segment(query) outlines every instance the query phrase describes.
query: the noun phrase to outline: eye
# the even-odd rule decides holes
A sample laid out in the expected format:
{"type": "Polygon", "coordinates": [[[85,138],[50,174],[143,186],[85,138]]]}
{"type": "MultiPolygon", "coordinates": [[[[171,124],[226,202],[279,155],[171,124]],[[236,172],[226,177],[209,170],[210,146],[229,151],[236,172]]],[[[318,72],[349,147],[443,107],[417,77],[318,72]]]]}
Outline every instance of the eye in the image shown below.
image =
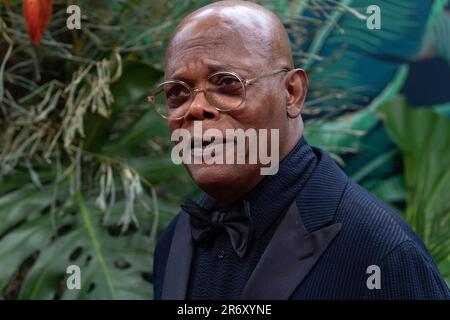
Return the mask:
{"type": "Polygon", "coordinates": [[[179,84],[174,84],[176,85],[168,85],[164,90],[166,97],[168,107],[172,108],[176,108],[180,106],[188,100],[190,95],[190,91],[185,87],[179,84]]]}
{"type": "Polygon", "coordinates": [[[227,74],[216,74],[210,78],[210,82],[217,86],[229,86],[240,85],[240,80],[235,76],[227,74]]]}
{"type": "Polygon", "coordinates": [[[228,86],[230,86],[235,85],[240,83],[240,82],[237,78],[229,76],[228,77],[224,77],[220,80],[219,85],[228,86]]]}
{"type": "Polygon", "coordinates": [[[190,93],[188,89],[181,85],[173,85],[165,89],[166,96],[169,100],[169,98],[174,98],[184,96],[188,96],[190,93]]]}
{"type": "Polygon", "coordinates": [[[219,74],[221,73],[213,75],[210,79],[210,81],[215,87],[211,90],[221,95],[234,96],[238,95],[242,95],[244,90],[243,85],[239,78],[233,75],[229,74],[219,74]]]}

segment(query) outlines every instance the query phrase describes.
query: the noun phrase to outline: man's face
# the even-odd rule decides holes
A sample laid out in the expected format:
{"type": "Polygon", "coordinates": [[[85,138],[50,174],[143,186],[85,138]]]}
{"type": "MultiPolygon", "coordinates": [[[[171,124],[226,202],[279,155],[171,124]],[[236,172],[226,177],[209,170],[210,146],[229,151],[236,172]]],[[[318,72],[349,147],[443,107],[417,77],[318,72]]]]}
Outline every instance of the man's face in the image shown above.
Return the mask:
{"type": "MultiPolygon", "coordinates": [[[[246,38],[246,34],[235,28],[232,29],[219,19],[210,19],[192,22],[185,26],[177,34],[173,40],[171,52],[168,57],[166,72],[166,79],[176,79],[184,81],[193,88],[203,89],[208,86],[208,76],[219,71],[232,71],[247,79],[271,70],[268,60],[255,40],[246,38]]],[[[282,143],[286,130],[286,112],[282,110],[285,106],[285,97],[282,84],[284,72],[270,77],[262,79],[247,88],[245,102],[236,110],[225,112],[220,112],[208,103],[203,93],[196,94],[184,118],[180,120],[169,120],[169,127],[171,132],[179,128],[187,129],[193,137],[194,121],[202,121],[203,132],[211,128],[215,128],[221,131],[225,138],[225,129],[256,129],[279,129],[279,136],[282,143]]],[[[260,164],[248,164],[247,160],[245,164],[186,164],[187,169],[198,186],[208,193],[228,187],[239,188],[251,181],[260,179],[260,164]]],[[[247,143],[246,151],[247,159],[249,150],[247,143]]],[[[267,150],[271,150],[269,145],[267,150]]]]}

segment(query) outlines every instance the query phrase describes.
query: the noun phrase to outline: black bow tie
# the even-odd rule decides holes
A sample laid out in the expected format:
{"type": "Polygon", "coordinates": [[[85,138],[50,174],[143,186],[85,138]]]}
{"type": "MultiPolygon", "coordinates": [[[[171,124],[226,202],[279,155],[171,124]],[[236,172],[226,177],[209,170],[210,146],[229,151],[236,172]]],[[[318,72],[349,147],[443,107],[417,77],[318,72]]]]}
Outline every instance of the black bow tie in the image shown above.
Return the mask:
{"type": "Polygon", "coordinates": [[[190,199],[187,199],[181,206],[184,211],[189,214],[191,226],[192,236],[195,241],[200,244],[209,244],[210,242],[223,227],[228,234],[233,248],[237,255],[241,258],[245,255],[251,239],[252,233],[252,223],[250,215],[249,203],[245,201],[240,202],[239,204],[225,211],[221,211],[214,207],[209,210],[202,207],[190,199]]]}

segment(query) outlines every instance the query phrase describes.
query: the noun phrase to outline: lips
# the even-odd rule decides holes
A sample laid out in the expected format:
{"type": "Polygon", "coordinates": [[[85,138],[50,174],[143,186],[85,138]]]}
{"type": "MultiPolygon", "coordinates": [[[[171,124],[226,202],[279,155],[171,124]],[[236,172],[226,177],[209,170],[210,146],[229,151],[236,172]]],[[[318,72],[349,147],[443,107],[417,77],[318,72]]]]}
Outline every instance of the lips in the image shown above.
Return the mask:
{"type": "Polygon", "coordinates": [[[217,145],[224,145],[227,143],[234,142],[234,139],[229,139],[227,140],[226,138],[220,139],[218,140],[213,138],[210,140],[208,140],[202,137],[194,137],[192,138],[191,139],[191,145],[190,145],[192,150],[197,148],[198,150],[198,146],[201,146],[201,149],[205,149],[208,147],[213,147],[217,145]]]}

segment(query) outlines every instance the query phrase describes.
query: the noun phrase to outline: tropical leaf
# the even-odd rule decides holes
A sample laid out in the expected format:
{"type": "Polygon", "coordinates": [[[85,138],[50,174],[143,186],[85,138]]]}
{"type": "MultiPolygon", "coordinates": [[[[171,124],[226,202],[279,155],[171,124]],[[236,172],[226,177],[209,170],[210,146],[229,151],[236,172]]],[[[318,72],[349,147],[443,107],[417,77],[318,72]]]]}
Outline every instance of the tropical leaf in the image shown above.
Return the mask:
{"type": "MultiPolygon", "coordinates": [[[[404,184],[404,180],[403,175],[397,175],[389,178],[376,180],[372,179],[365,183],[364,186],[366,188],[373,191],[374,194],[384,201],[388,203],[395,208],[398,203],[404,204],[406,200],[406,192],[404,184]]],[[[402,208],[397,208],[397,209],[401,215],[403,212],[402,208]]]]}
{"type": "MultiPolygon", "coordinates": [[[[79,2],[84,13],[81,30],[65,33],[65,19],[52,19],[38,49],[30,47],[19,1],[12,1],[12,7],[0,9],[0,182],[0,297],[30,299],[149,299],[152,295],[152,251],[158,234],[178,211],[178,205],[185,197],[195,197],[200,192],[183,168],[171,163],[169,134],[165,121],[146,105],[144,97],[162,75],[164,50],[171,33],[184,15],[211,1],[83,1],[79,2]],[[69,265],[78,265],[81,270],[81,290],[68,290],[66,269],[69,265]]],[[[310,142],[331,151],[347,172],[368,188],[389,202],[398,203],[407,197],[411,202],[410,187],[404,188],[402,177],[392,165],[399,156],[377,118],[378,106],[398,92],[408,71],[401,65],[416,54],[427,23],[439,16],[443,2],[392,0],[375,3],[361,0],[323,1],[261,1],[278,12],[289,27],[297,65],[308,69],[312,86],[305,112],[317,117],[309,118],[305,134],[310,142]],[[382,30],[367,30],[365,21],[360,19],[369,4],[379,4],[382,12],[382,30]],[[392,171],[396,172],[388,181],[384,180],[392,171]]],[[[448,241],[442,233],[445,229],[441,224],[445,210],[440,193],[426,192],[434,200],[424,206],[435,213],[426,228],[433,254],[443,263],[448,260],[448,241]]],[[[54,2],[54,17],[65,16],[66,3],[54,2]]],[[[422,222],[416,213],[409,211],[407,215],[418,225],[422,222]]],[[[436,181],[438,188],[442,188],[442,182],[436,181]]]]}
{"type": "MultiPolygon", "coordinates": [[[[85,148],[89,150],[97,150],[104,146],[105,140],[108,140],[112,128],[115,122],[120,119],[120,115],[124,112],[134,111],[148,93],[154,83],[161,78],[163,73],[150,65],[138,61],[126,60],[121,67],[121,76],[119,80],[111,84],[111,92],[114,97],[114,101],[111,106],[112,111],[111,115],[106,118],[96,114],[90,114],[86,119],[86,126],[88,134],[85,141],[85,148]]],[[[123,137],[119,134],[123,139],[127,139],[126,143],[130,142],[129,136],[123,137]]],[[[138,141],[130,147],[135,147],[137,143],[141,143],[142,139],[138,141]]]]}
{"type": "MultiPolygon", "coordinates": [[[[303,1],[297,16],[290,19],[287,25],[293,30],[292,35],[294,46],[293,54],[296,59],[296,64],[308,70],[311,85],[307,105],[315,109],[313,115],[331,117],[363,108],[371,102],[381,93],[397,74],[402,64],[412,59],[420,50],[429,15],[433,8],[433,1],[390,0],[380,1],[358,0],[343,0],[339,1],[303,1]],[[381,20],[381,29],[369,30],[365,21],[369,15],[365,10],[372,5],[376,5],[380,8],[381,20]],[[308,32],[296,36],[295,31],[298,23],[307,25],[308,32]]],[[[442,10],[441,0],[434,4],[442,10]]]]}
{"type": "MultiPolygon", "coordinates": [[[[19,297],[25,299],[77,298],[82,299],[151,299],[152,292],[148,277],[152,254],[151,238],[145,235],[150,230],[150,218],[147,213],[140,217],[142,231],[126,235],[110,235],[111,231],[102,224],[103,215],[90,204],[85,203],[81,195],[77,195],[77,204],[68,207],[62,217],[54,217],[49,213],[40,214],[38,205],[44,207],[50,205],[53,191],[51,187],[44,188],[41,192],[29,185],[11,194],[1,197],[0,213],[5,217],[5,210],[21,224],[7,232],[1,240],[0,259],[2,263],[2,271],[0,275],[0,288],[4,288],[12,279],[18,267],[29,257],[35,255],[35,262],[25,275],[20,292],[19,297]],[[69,265],[78,265],[81,269],[81,290],[68,290],[65,281],[67,276],[66,270],[69,265]],[[32,190],[34,191],[36,203],[23,197],[25,206],[20,207],[14,198],[32,190]],[[8,203],[15,203],[16,210],[10,210],[8,203]],[[69,214],[70,211],[74,212],[78,211],[82,214],[69,214]],[[42,196],[44,191],[48,197],[42,196]],[[24,212],[28,213],[24,218],[24,212]]],[[[123,205],[118,204],[112,215],[113,219],[120,217],[123,205]]],[[[60,191],[57,196],[61,198],[64,193],[60,191]]]]}
{"type": "Polygon", "coordinates": [[[416,109],[409,107],[403,97],[399,97],[387,103],[382,107],[383,115],[389,133],[402,152],[404,165],[404,175],[407,198],[406,218],[413,228],[426,243],[437,263],[444,262],[450,255],[449,231],[450,225],[450,197],[448,191],[450,187],[450,136],[450,119],[431,110],[423,109],[416,109]]]}
{"type": "MultiPolygon", "coordinates": [[[[448,9],[442,12],[438,11],[432,22],[425,35],[420,54],[420,58],[426,58],[431,56],[435,56],[440,57],[444,59],[450,64],[450,11],[448,9]]],[[[443,1],[444,3],[447,1],[443,1]]]]}
{"type": "Polygon", "coordinates": [[[20,297],[25,299],[48,298],[53,298],[55,294],[55,288],[61,288],[59,293],[63,299],[148,299],[152,297],[151,285],[145,276],[148,272],[148,267],[151,263],[152,247],[150,239],[141,233],[135,233],[130,236],[111,236],[101,224],[100,214],[94,209],[89,208],[80,194],[76,200],[82,215],[75,215],[72,220],[72,229],[58,241],[53,242],[39,257],[38,262],[34,264],[23,284],[20,297]],[[81,269],[81,290],[66,290],[65,285],[65,271],[68,265],[78,265],[81,269]]]}

